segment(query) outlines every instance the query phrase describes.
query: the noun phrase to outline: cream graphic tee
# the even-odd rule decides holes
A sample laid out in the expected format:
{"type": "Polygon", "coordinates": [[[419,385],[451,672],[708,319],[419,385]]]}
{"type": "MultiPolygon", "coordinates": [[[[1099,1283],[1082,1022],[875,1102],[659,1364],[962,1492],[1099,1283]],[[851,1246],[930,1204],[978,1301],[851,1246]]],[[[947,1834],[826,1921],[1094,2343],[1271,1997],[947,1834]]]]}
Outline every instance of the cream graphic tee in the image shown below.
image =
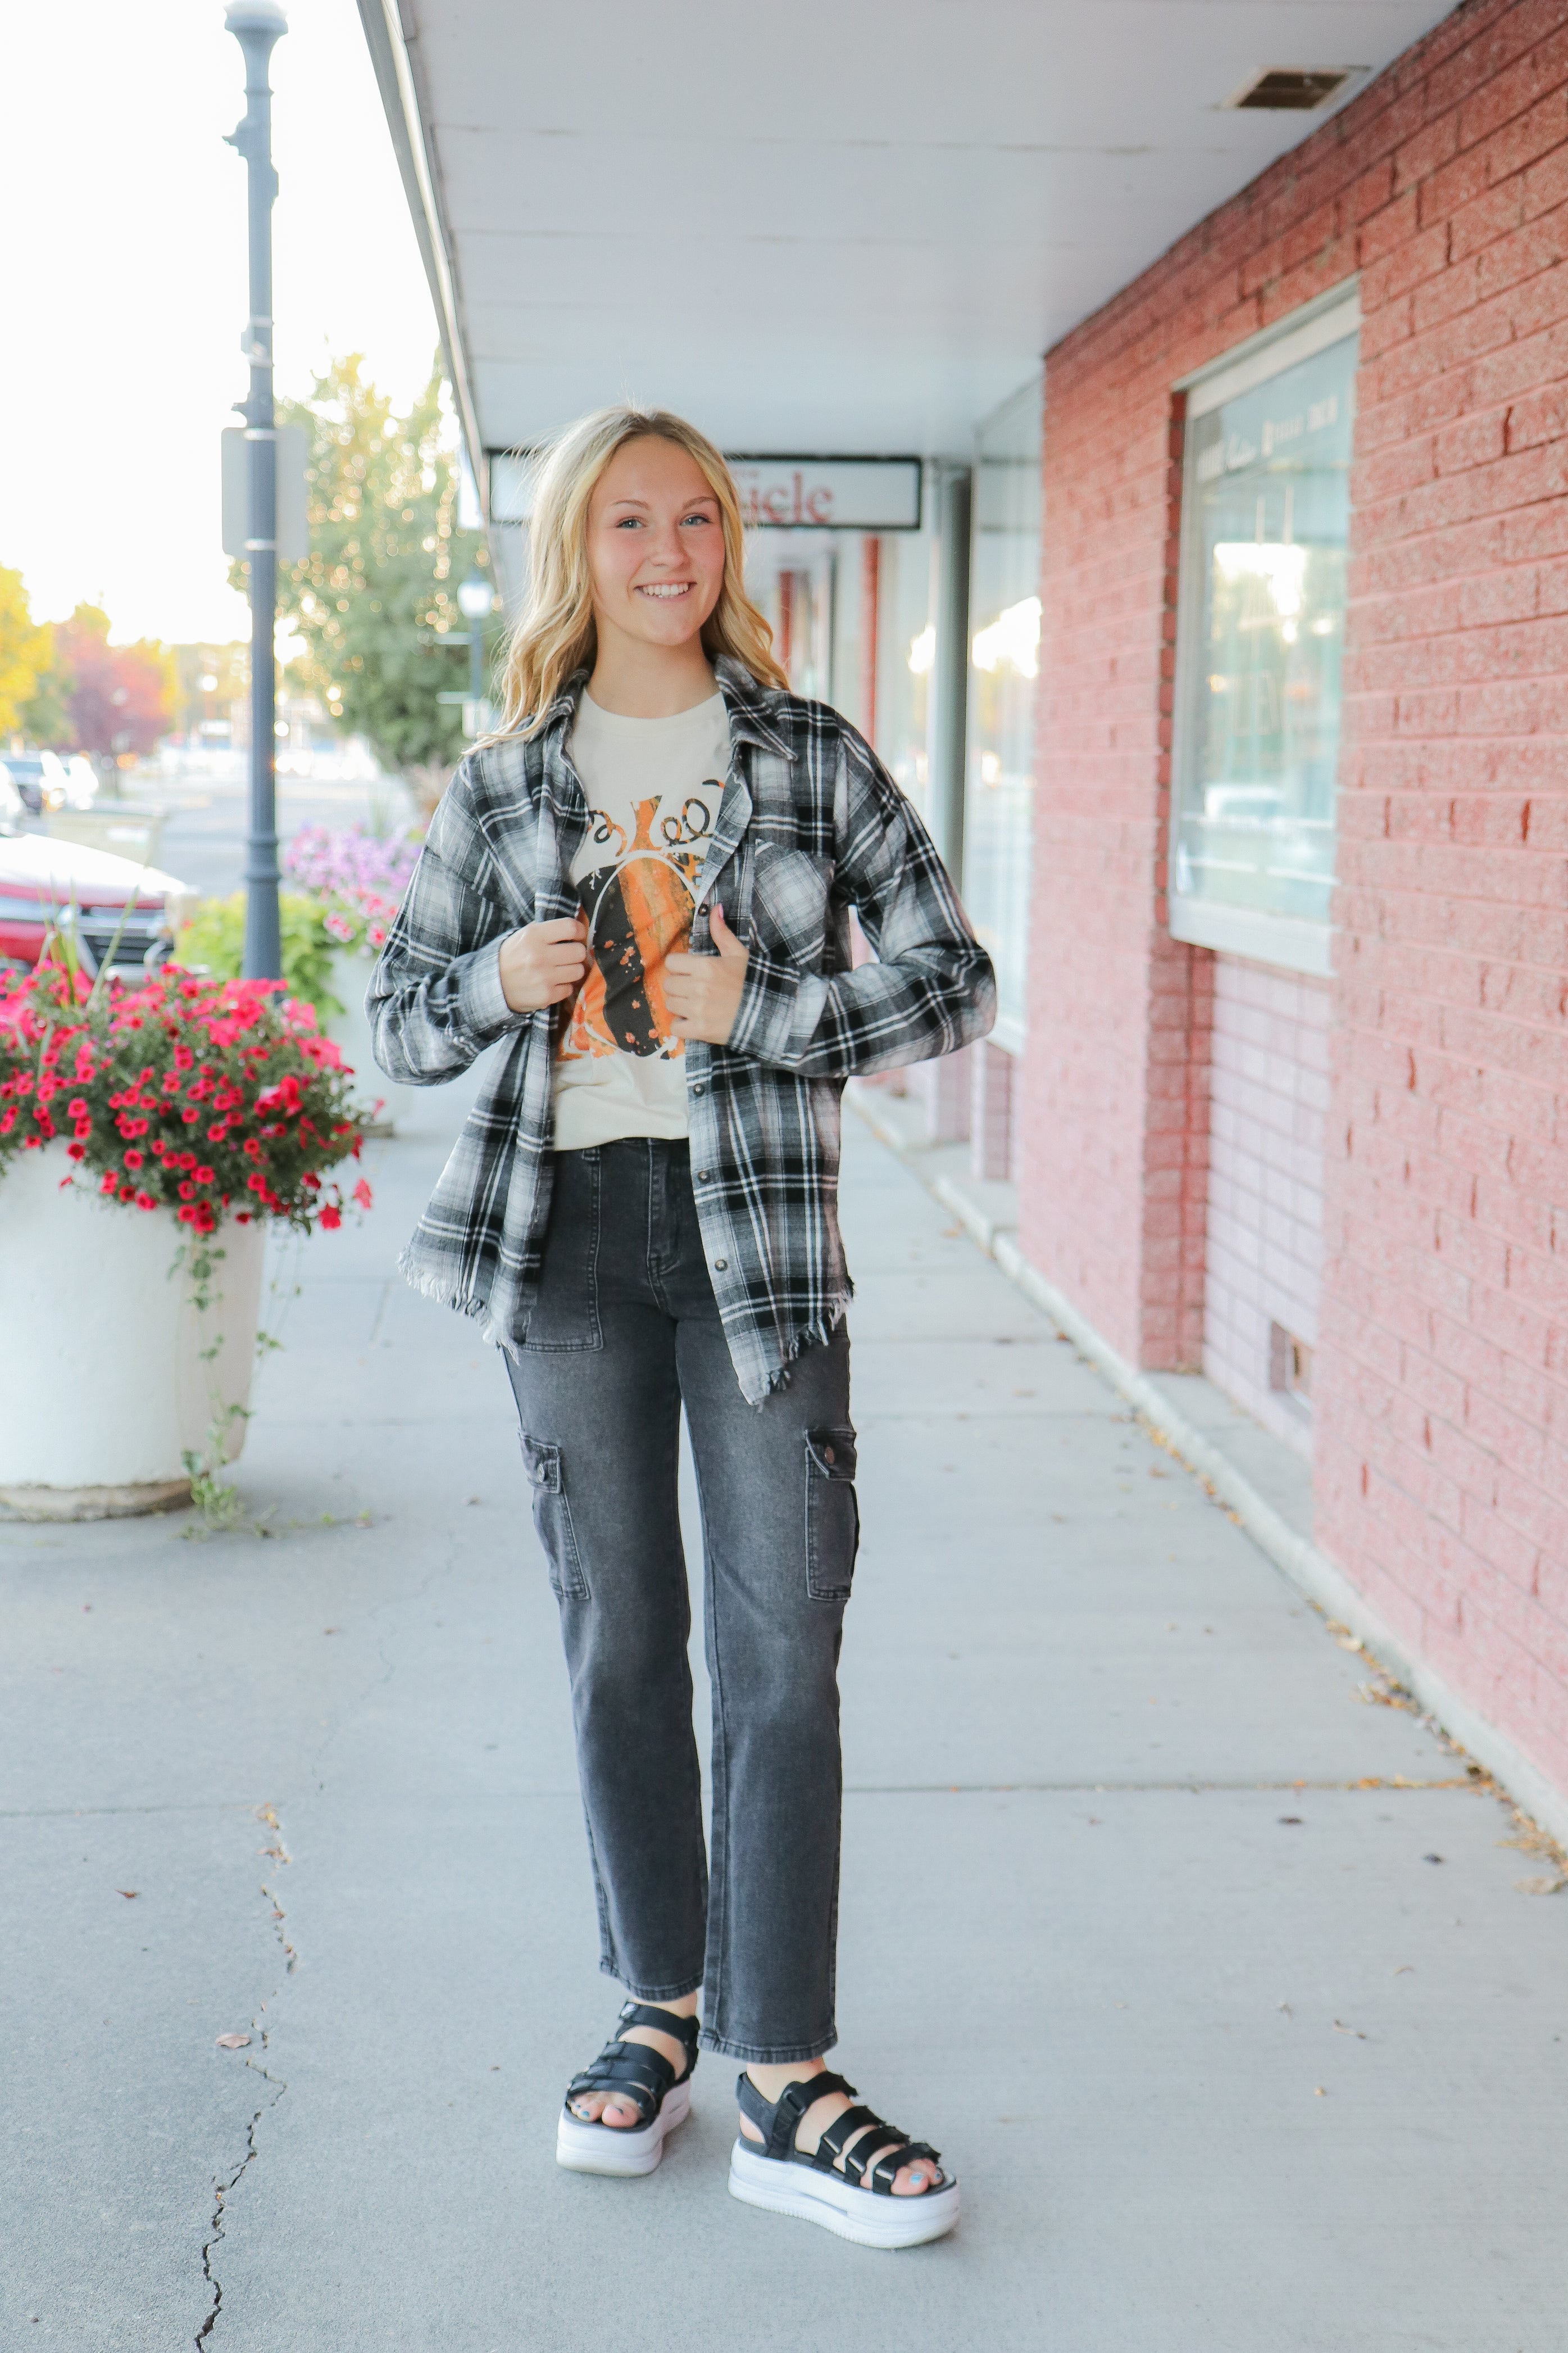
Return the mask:
{"type": "Polygon", "coordinates": [[[578,1150],[631,1135],[681,1139],[688,1134],[684,1040],[673,1034],[664,995],[664,959],[689,947],[697,881],[717,823],[731,753],[727,712],[721,695],[671,718],[637,719],[604,711],[584,691],[571,738],[570,754],[589,804],[589,831],[572,866],[571,881],[589,927],[589,968],[563,1032],[554,1073],[555,1148],[578,1150]]]}

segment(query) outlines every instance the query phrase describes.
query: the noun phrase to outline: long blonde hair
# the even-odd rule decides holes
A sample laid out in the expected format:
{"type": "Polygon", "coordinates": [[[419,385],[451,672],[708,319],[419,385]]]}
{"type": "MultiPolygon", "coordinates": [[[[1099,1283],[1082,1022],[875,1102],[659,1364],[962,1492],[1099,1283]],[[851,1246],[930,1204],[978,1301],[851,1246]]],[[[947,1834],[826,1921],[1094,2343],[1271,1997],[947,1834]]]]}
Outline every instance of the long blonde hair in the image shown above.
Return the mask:
{"type": "Polygon", "coordinates": [[[763,684],[787,688],[788,678],[772,652],[772,627],[745,594],[743,585],[743,528],[736,485],[722,455],[699,429],[669,412],[620,405],[595,411],[564,428],[538,458],[530,538],[528,602],[510,640],[502,674],[502,706],[497,736],[538,733],[564,681],[580,667],[592,665],[597,649],[587,549],[587,513],[593,491],[610,460],[624,445],[644,437],[659,438],[684,450],[700,469],[720,503],[726,560],[720,599],[700,634],[710,659],[729,654],[763,684]]]}

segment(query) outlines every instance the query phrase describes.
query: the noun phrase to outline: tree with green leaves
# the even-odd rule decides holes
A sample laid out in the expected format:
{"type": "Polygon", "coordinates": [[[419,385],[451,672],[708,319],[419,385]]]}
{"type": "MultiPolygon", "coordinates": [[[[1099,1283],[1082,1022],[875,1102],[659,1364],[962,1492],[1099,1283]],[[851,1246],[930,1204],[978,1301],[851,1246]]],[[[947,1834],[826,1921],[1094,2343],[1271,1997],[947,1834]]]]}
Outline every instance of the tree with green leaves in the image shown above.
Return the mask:
{"type": "Polygon", "coordinates": [[[365,378],[359,354],[332,361],[307,401],[279,403],[279,422],[302,425],[311,437],[308,479],[310,554],[303,563],[279,569],[279,607],[310,649],[289,671],[295,684],[319,694],[342,732],[364,735],[384,765],[405,775],[421,802],[433,806],[464,745],[461,707],[437,699],[466,691],[468,676],[468,627],[457,601],[457,587],[475,562],[489,562],[480,534],[458,530],[458,469],[437,368],[405,417],[365,378]]]}

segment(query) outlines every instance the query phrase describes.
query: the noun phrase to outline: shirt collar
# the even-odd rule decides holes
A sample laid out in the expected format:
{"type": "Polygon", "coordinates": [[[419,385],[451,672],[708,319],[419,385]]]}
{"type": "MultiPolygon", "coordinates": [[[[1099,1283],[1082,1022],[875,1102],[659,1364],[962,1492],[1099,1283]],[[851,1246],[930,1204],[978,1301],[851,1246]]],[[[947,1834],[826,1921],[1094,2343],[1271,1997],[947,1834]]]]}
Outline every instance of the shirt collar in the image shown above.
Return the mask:
{"type": "Polygon", "coordinates": [[[727,655],[720,656],[714,667],[726,705],[732,736],[756,744],[792,762],[797,756],[792,745],[773,723],[773,714],[784,697],[779,691],[763,688],[740,662],[727,655]]]}
{"type": "MultiPolygon", "coordinates": [[[[784,698],[779,691],[763,688],[741,663],[729,655],[721,655],[715,664],[716,676],[726,707],[732,737],[756,744],[791,762],[797,756],[791,744],[773,723],[773,711],[784,698]]],[[[549,708],[545,731],[557,748],[563,746],[591,673],[585,664],[568,675],[549,708]]]]}

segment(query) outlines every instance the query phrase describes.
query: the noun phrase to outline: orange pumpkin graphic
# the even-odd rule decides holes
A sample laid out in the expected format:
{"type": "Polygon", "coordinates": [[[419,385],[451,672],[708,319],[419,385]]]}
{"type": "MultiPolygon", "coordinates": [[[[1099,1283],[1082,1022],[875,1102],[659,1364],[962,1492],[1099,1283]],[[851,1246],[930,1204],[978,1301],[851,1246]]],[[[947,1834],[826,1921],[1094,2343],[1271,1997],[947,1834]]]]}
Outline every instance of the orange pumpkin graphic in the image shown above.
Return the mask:
{"type": "Polygon", "coordinates": [[[643,1058],[682,1053],[684,1041],[673,1038],[663,983],[664,958],[689,944],[694,907],[692,882],[699,861],[691,853],[671,855],[654,847],[650,828],[659,800],[656,797],[637,804],[636,834],[624,857],[582,878],[575,890],[588,921],[592,966],[577,999],[561,1049],[563,1056],[598,1055],[617,1050],[643,1058]]]}

